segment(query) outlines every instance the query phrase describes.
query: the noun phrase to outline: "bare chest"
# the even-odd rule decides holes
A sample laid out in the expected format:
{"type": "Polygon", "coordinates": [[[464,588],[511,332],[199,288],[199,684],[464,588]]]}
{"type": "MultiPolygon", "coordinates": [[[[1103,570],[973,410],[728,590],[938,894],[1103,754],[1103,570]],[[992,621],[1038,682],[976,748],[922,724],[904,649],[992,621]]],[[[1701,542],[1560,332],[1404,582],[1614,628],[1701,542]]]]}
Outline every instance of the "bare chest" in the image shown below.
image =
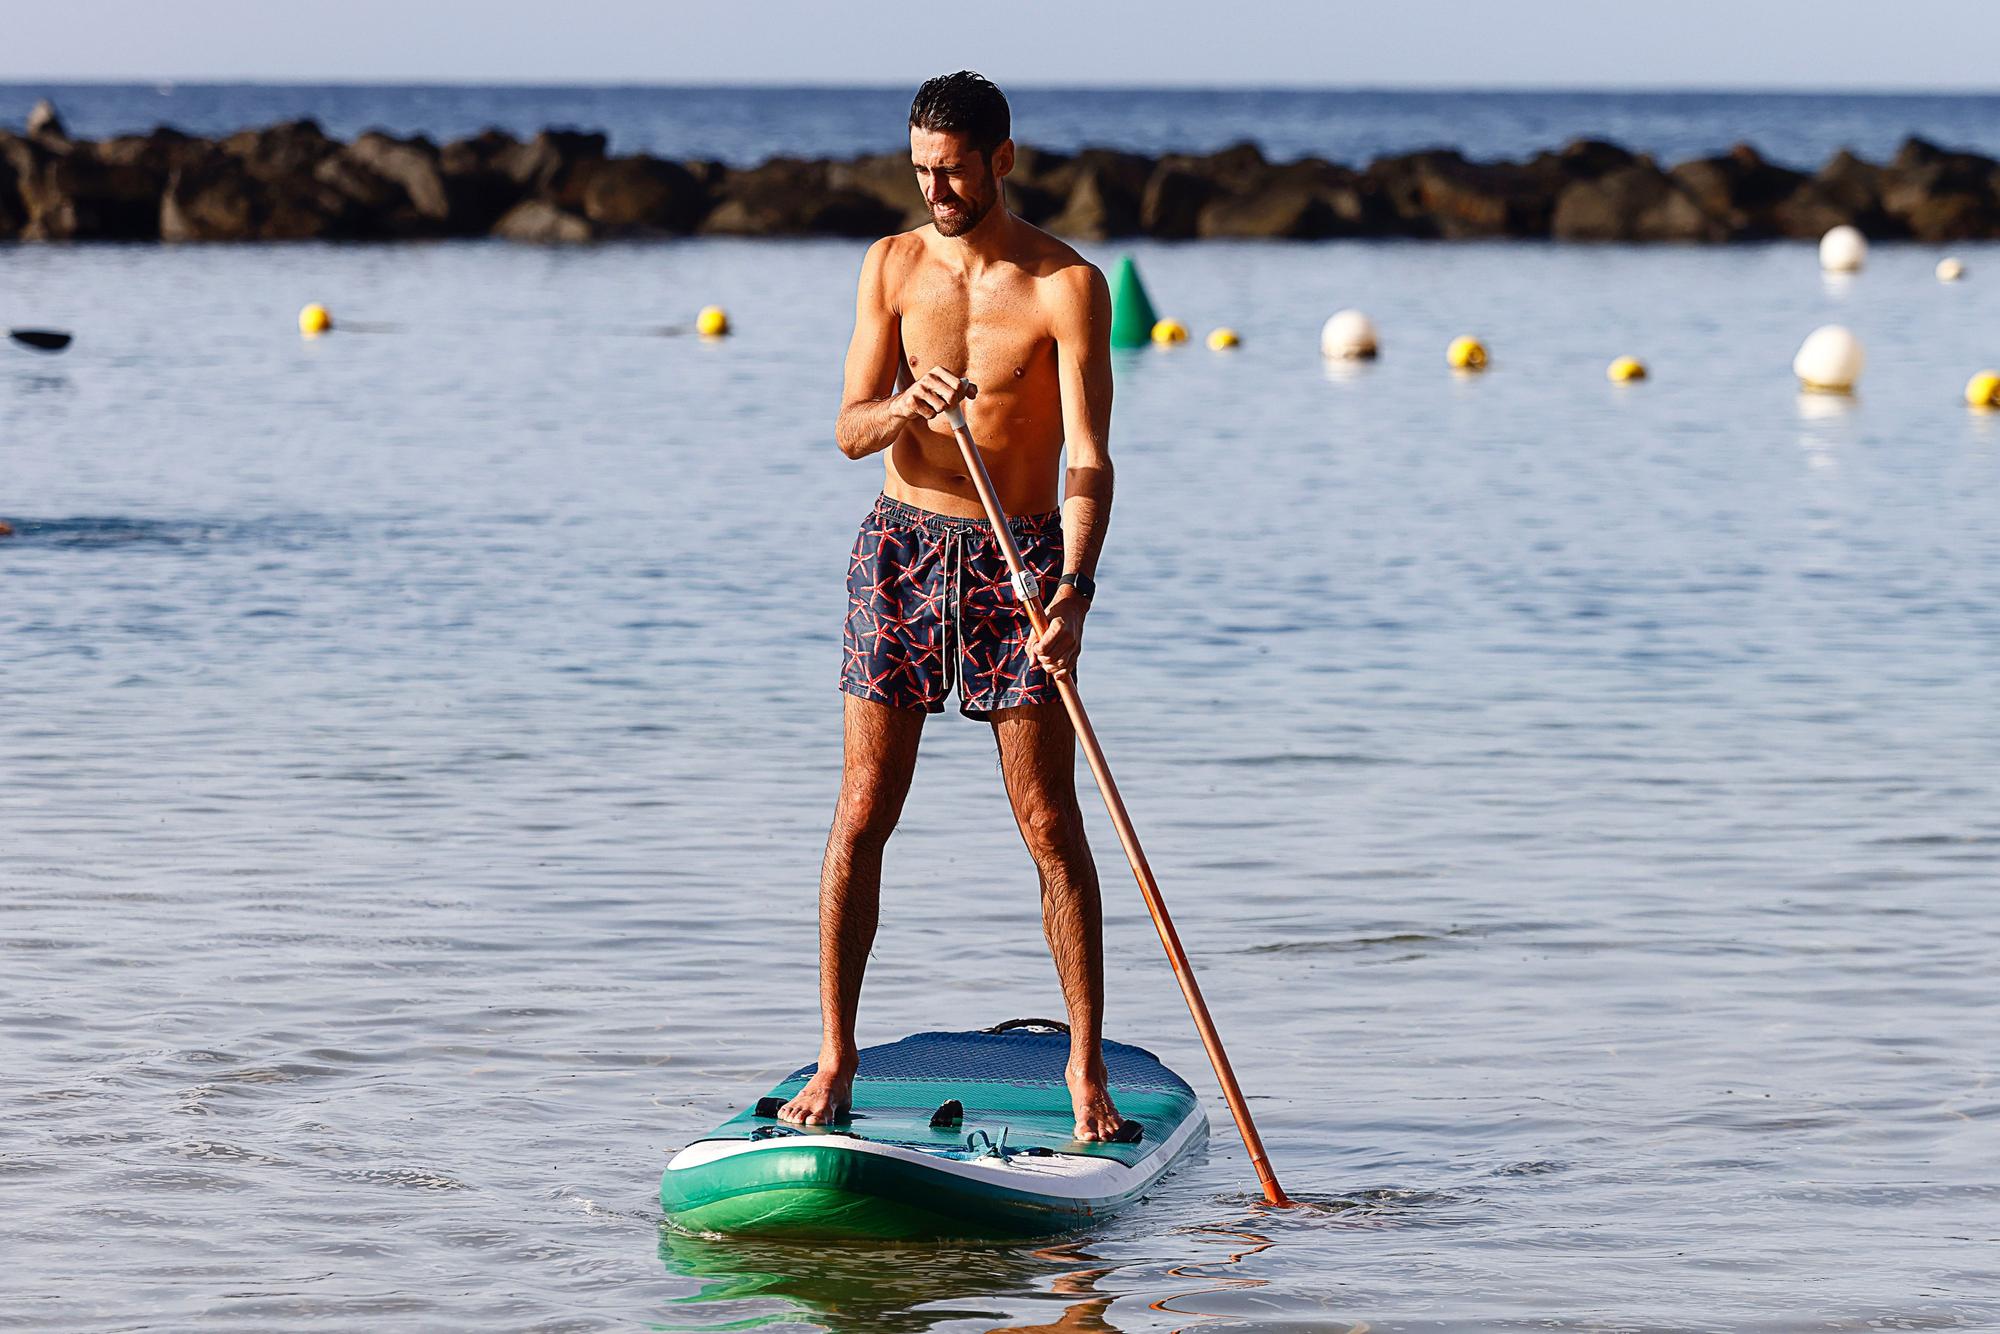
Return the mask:
{"type": "Polygon", "coordinates": [[[931,269],[914,274],[906,285],[900,303],[904,375],[917,379],[936,366],[961,374],[986,389],[1021,388],[1054,376],[1055,343],[1031,282],[1019,276],[968,284],[956,276],[931,269]]]}

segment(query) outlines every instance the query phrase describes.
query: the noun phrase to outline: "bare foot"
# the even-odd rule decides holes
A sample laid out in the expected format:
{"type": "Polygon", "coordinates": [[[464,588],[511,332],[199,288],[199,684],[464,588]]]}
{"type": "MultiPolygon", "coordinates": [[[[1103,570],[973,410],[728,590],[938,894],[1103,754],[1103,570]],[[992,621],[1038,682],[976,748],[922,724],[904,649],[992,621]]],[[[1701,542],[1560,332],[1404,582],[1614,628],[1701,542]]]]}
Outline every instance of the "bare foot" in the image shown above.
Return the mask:
{"type": "Polygon", "coordinates": [[[844,1122],[849,1118],[854,1070],[854,1062],[835,1064],[822,1061],[820,1070],[811,1077],[803,1090],[778,1112],[779,1119],[798,1124],[830,1126],[844,1122]]]}
{"type": "Polygon", "coordinates": [[[1101,1059],[1087,1067],[1069,1066],[1066,1071],[1066,1082],[1070,1092],[1075,1120],[1074,1135],[1077,1140],[1085,1142],[1106,1142],[1113,1139],[1123,1121],[1109,1093],[1106,1072],[1101,1059]]]}

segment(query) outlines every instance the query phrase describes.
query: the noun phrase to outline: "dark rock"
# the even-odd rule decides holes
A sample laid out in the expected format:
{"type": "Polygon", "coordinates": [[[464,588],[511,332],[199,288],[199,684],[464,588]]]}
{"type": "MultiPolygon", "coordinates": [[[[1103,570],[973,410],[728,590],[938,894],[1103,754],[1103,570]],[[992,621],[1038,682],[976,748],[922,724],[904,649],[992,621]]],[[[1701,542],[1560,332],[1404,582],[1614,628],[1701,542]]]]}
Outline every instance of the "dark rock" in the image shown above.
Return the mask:
{"type": "Polygon", "coordinates": [[[170,178],[161,198],[159,227],[162,240],[176,242],[249,240],[259,236],[263,211],[260,184],[240,158],[218,152],[206,161],[177,169],[170,178]]]}
{"type": "Polygon", "coordinates": [[[317,162],[312,177],[347,200],[361,236],[383,238],[411,238],[467,234],[479,210],[462,198],[455,198],[436,147],[426,138],[400,139],[372,130],[317,162]]]}
{"type": "Polygon", "coordinates": [[[707,196],[691,174],[678,164],[640,156],[597,160],[581,165],[581,212],[600,228],[617,232],[660,232],[683,233],[691,231],[705,210],[707,196]]]}
{"type": "Polygon", "coordinates": [[[493,227],[492,236],[515,241],[540,244],[573,244],[596,239],[597,231],[588,219],[566,211],[545,199],[529,199],[509,210],[493,227]]]}
{"type": "Polygon", "coordinates": [[[1171,154],[1161,157],[1148,178],[1140,200],[1140,228],[1150,235],[1169,238],[1186,238],[1198,235],[1203,207],[1220,196],[1253,197],[1273,183],[1277,173],[1255,144],[1243,142],[1207,155],[1171,154]]]}
{"type": "Polygon", "coordinates": [[[1070,160],[1067,155],[1038,149],[1030,145],[1016,145],[1015,165],[1004,181],[1007,206],[1018,216],[1038,226],[1044,226],[1061,211],[1067,201],[1068,177],[1063,177],[1061,189],[1051,183],[1054,176],[1066,168],[1070,160]]]}
{"type": "Polygon", "coordinates": [[[53,145],[51,140],[23,138],[0,132],[0,156],[13,171],[24,220],[19,235],[28,240],[108,239],[113,240],[149,240],[158,238],[158,200],[165,181],[158,170],[130,161],[103,161],[90,143],[53,145]]]}
{"type": "Polygon", "coordinates": [[[187,135],[170,127],[162,126],[145,135],[118,136],[93,144],[90,149],[99,163],[114,167],[141,170],[163,181],[175,169],[184,163],[201,159],[213,150],[210,141],[187,135]]]}
{"type": "Polygon", "coordinates": [[[0,241],[10,241],[18,238],[26,222],[25,208],[22,204],[13,165],[0,155],[0,241]]]}
{"type": "Polygon", "coordinates": [[[1295,181],[1276,181],[1254,192],[1224,194],[1210,201],[1203,209],[1198,221],[1198,235],[1207,238],[1266,238],[1314,239],[1338,234],[1338,223],[1326,200],[1310,185],[1295,181]]]}
{"type": "Polygon", "coordinates": [[[1774,209],[1774,218],[1782,236],[1816,240],[1836,224],[1854,225],[1870,237],[1883,238],[1907,236],[1907,227],[1882,208],[1883,169],[1842,149],[1774,209]]]}
{"type": "Polygon", "coordinates": [[[524,189],[501,164],[520,149],[520,143],[504,131],[490,128],[469,139],[451,141],[439,149],[439,163],[451,209],[448,230],[455,235],[486,234],[524,195],[524,189]]]}
{"type": "Polygon", "coordinates": [[[1785,234],[1779,211],[1809,179],[1802,174],[1766,161],[1750,146],[1739,143],[1726,155],[1682,163],[1668,172],[1674,183],[1705,214],[1718,220],[1732,239],[1767,239],[1785,234]]]}
{"type": "Polygon", "coordinates": [[[1270,179],[1273,168],[1255,143],[1243,141],[1209,154],[1184,158],[1172,155],[1162,159],[1162,165],[1171,162],[1204,177],[1223,191],[1247,191],[1260,187],[1270,179]]]}
{"type": "Polygon", "coordinates": [[[518,152],[521,144],[512,134],[500,129],[490,127],[477,135],[468,138],[449,141],[439,148],[440,167],[446,174],[464,174],[486,171],[501,171],[499,164],[503,156],[518,152]]]}
{"type": "Polygon", "coordinates": [[[1616,170],[1634,165],[1638,160],[1636,156],[1619,145],[1593,139],[1576,139],[1558,150],[1540,152],[1526,164],[1527,170],[1555,192],[1572,182],[1598,179],[1616,170]]]}
{"type": "Polygon", "coordinates": [[[721,234],[762,235],[813,233],[875,238],[899,229],[904,215],[871,194],[852,188],[834,189],[829,182],[829,163],[780,157],[746,171],[729,173],[720,187],[720,201],[701,223],[700,231],[721,234]]]}
{"type": "Polygon", "coordinates": [[[1069,155],[1037,148],[1031,145],[1017,144],[1014,165],[1006,180],[1010,186],[1032,188],[1054,196],[1064,194],[1069,183],[1067,179],[1058,184],[1054,178],[1067,167],[1071,160],[1069,155]]]}
{"type": "Polygon", "coordinates": [[[25,124],[25,131],[28,137],[60,147],[68,145],[71,141],[67,131],[52,102],[44,98],[38,101],[31,110],[25,124]]]}
{"type": "Polygon", "coordinates": [[[1649,158],[1640,157],[1634,163],[1593,180],[1578,180],[1562,190],[1556,201],[1551,222],[1552,235],[1565,240],[1714,242],[1728,239],[1727,225],[1706,213],[1649,158]]]}
{"type": "Polygon", "coordinates": [[[1046,155],[1031,179],[1043,188],[1065,199],[1072,195],[1085,175],[1096,175],[1112,193],[1132,200],[1134,209],[1155,166],[1154,160],[1138,154],[1115,150],[1091,148],[1059,159],[1053,154],[1046,155]]]}
{"type": "Polygon", "coordinates": [[[527,142],[503,149],[493,159],[492,166],[504,174],[525,194],[539,194],[560,200],[568,207],[578,207],[581,201],[573,179],[580,164],[600,160],[605,156],[607,141],[605,134],[566,130],[544,130],[527,142]]]}
{"type": "Polygon", "coordinates": [[[828,187],[834,190],[851,190],[878,200],[886,209],[895,211],[901,220],[889,230],[906,230],[922,226],[931,219],[907,152],[890,152],[829,164],[828,187]]]}
{"type": "Polygon", "coordinates": [[[217,147],[242,161],[250,174],[263,181],[310,177],[321,162],[339,150],[340,145],[327,137],[315,120],[303,119],[254,130],[241,131],[218,142],[217,147]]]}
{"type": "Polygon", "coordinates": [[[1881,176],[1883,209],[1916,239],[1932,243],[2000,236],[2000,180],[1994,161],[1977,154],[1950,151],[1915,138],[1907,140],[1881,176]]]}
{"type": "MultiPolygon", "coordinates": [[[[336,153],[323,160],[313,169],[313,180],[339,193],[359,210],[375,217],[386,219],[394,210],[407,207],[407,196],[396,184],[367,169],[344,153],[336,153]]],[[[390,234],[385,226],[374,230],[379,234],[390,234]]]]}
{"type": "Polygon", "coordinates": [[[1082,239],[1101,239],[1135,234],[1139,229],[1139,204],[1147,179],[1131,169],[1131,162],[1145,162],[1130,155],[1114,155],[1128,161],[1085,161],[1086,153],[1068,167],[1070,183],[1063,209],[1043,225],[1055,234],[1082,239]]]}
{"type": "MultiPolygon", "coordinates": [[[[604,134],[548,130],[525,142],[497,129],[444,145],[370,132],[343,146],[306,120],[205,140],[168,128],[94,142],[72,140],[51,108],[39,108],[29,134],[0,133],[0,239],[368,239],[496,234],[544,241],[675,233],[879,235],[926,225],[930,216],[902,151],[835,161],[774,160],[740,171],[717,162],[607,156],[604,134]]],[[[1160,237],[1500,236],[1641,241],[1715,241],[1776,236],[1814,237],[1844,221],[1875,237],[1941,241],[2000,237],[2000,163],[1912,138],[1882,167],[1839,152],[1811,177],[1767,161],[1747,145],[1667,170],[1604,141],[1580,140],[1521,162],[1475,162],[1447,149],[1382,158],[1361,171],[1316,159],[1273,164],[1250,142],[1203,154],[1144,155],[1101,149],[1059,154],[1019,145],[1004,197],[1017,216],[1065,235],[1095,239],[1142,233],[1160,237]]]]}
{"type": "Polygon", "coordinates": [[[398,139],[375,130],[363,134],[341,151],[347,159],[375,175],[400,187],[416,214],[435,223],[444,223],[451,216],[451,206],[438,149],[426,138],[398,139]]]}
{"type": "Polygon", "coordinates": [[[1522,164],[1471,162],[1454,150],[1434,150],[1378,160],[1365,172],[1409,233],[1453,239],[1471,237],[1537,237],[1549,235],[1553,198],[1544,177],[1522,164]]]}
{"type": "Polygon", "coordinates": [[[1044,226],[1061,211],[1065,201],[1062,197],[1038,186],[1016,182],[1010,177],[1004,182],[1007,207],[1016,215],[1037,226],[1044,226]]]}
{"type": "Polygon", "coordinates": [[[1165,239],[1187,239],[1198,235],[1202,208],[1223,188],[1199,172],[1163,161],[1148,181],[1140,202],[1139,226],[1146,235],[1165,239]]]}
{"type": "Polygon", "coordinates": [[[729,174],[729,167],[724,163],[711,159],[693,159],[683,164],[701,187],[711,196],[716,193],[729,174]]]}
{"type": "Polygon", "coordinates": [[[308,174],[302,176],[259,171],[246,155],[217,146],[201,157],[182,161],[168,178],[160,203],[159,228],[162,240],[179,242],[267,240],[342,239],[367,233],[353,200],[308,174]]]}

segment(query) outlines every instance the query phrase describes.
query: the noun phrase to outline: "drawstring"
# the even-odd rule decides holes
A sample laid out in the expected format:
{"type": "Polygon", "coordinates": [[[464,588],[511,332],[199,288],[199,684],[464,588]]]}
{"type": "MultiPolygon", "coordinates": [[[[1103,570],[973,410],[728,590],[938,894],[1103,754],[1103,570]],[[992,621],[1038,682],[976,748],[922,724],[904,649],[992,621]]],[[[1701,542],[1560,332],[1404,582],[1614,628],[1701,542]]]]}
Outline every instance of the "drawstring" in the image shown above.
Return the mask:
{"type": "Polygon", "coordinates": [[[962,580],[965,557],[964,532],[955,526],[946,528],[943,534],[943,556],[946,566],[946,574],[944,596],[948,604],[943,619],[944,696],[947,700],[960,683],[956,680],[956,670],[963,640],[960,612],[963,586],[962,580]]]}

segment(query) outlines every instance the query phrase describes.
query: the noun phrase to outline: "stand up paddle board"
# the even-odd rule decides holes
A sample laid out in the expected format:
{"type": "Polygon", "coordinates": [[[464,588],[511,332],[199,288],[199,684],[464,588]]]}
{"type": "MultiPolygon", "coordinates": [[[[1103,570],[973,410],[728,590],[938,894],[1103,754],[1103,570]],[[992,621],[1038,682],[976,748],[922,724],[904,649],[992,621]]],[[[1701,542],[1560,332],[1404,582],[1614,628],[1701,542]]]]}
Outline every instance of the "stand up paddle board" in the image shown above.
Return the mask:
{"type": "Polygon", "coordinates": [[[1124,1122],[1117,1143],[1083,1143],[1072,1138],[1074,1120],[1064,1074],[1070,1040],[1060,1024],[1019,1019],[982,1032],[932,1032],[861,1050],[848,1121],[831,1127],[795,1126],[778,1121],[777,1111],[801,1091],[817,1065],[796,1071],[755,1104],[673,1156],[662,1177],[661,1200],[669,1219],[686,1230],[709,1233],[909,1239],[1054,1234],[1091,1223],[1137,1200],[1207,1133],[1206,1120],[1188,1084],[1141,1047],[1103,1042],[1111,1090],[1124,1122]]]}

